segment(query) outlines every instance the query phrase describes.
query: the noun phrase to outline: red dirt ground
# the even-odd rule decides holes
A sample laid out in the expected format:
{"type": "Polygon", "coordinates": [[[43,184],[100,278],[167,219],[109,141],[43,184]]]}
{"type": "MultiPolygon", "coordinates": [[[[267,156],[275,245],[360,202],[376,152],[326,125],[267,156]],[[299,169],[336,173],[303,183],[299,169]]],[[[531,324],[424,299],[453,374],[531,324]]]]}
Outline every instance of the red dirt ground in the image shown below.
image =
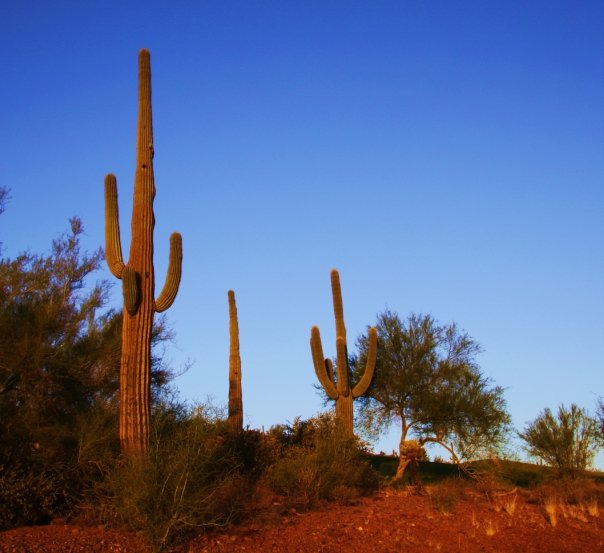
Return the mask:
{"type": "MultiPolygon", "coordinates": [[[[550,553],[554,552],[587,553],[604,551],[604,512],[582,506],[557,505],[557,523],[552,525],[543,505],[532,503],[521,494],[507,495],[493,501],[475,492],[458,495],[436,489],[419,495],[404,491],[386,490],[348,505],[329,504],[315,510],[303,512],[274,503],[267,509],[260,509],[253,522],[202,535],[171,550],[172,553],[233,552],[325,553],[347,550],[356,553],[429,552],[440,551],[445,552],[550,553]]],[[[0,552],[13,553],[95,552],[146,553],[151,550],[140,535],[94,527],[54,524],[49,526],[21,528],[0,533],[0,552]]]]}

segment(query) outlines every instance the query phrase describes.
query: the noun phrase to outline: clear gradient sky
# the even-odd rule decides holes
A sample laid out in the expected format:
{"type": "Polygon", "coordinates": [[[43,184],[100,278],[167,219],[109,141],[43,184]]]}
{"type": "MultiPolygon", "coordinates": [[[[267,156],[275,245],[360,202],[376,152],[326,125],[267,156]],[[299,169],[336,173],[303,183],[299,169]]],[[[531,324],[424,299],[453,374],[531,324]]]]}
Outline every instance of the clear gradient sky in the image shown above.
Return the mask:
{"type": "MultiPolygon", "coordinates": [[[[267,0],[130,1],[0,0],[0,185],[10,188],[12,198],[0,220],[0,240],[8,257],[28,248],[42,254],[75,214],[83,219],[89,251],[104,245],[103,178],[108,171],[118,175],[123,249],[128,251],[135,150],[137,54],[141,46],[151,50],[155,144],[156,203],[155,254],[158,290],[163,285],[170,232],[178,229],[184,237],[183,283],[168,317],[177,341],[166,353],[177,369],[189,358],[194,366],[175,382],[185,398],[226,404],[228,359],[227,289],[235,289],[239,312],[245,423],[257,428],[313,415],[322,409],[308,343],[312,324],[320,325],[326,355],[336,354],[329,273],[333,266],[340,270],[349,343],[387,307],[405,317],[411,312],[429,313],[442,322],[455,321],[485,348],[479,359],[483,372],[504,388],[516,428],[521,428],[544,408],[574,402],[593,411],[604,387],[604,3],[598,1],[309,1],[267,0]]],[[[375,448],[389,451],[397,447],[398,433],[383,438],[375,448]]],[[[119,306],[121,291],[116,283],[112,301],[119,306]]],[[[104,267],[98,278],[112,278],[104,267]]]]}

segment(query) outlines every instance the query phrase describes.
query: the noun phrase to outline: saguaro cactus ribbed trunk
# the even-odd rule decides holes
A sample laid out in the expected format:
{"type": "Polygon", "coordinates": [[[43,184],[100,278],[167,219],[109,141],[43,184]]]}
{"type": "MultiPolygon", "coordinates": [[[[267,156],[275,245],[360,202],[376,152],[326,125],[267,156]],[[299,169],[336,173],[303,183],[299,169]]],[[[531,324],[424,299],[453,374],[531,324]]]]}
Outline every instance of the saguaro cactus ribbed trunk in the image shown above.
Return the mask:
{"type": "Polygon", "coordinates": [[[351,390],[349,383],[349,373],[347,347],[340,282],[338,271],[334,269],[331,272],[331,281],[336,330],[337,376],[334,372],[332,363],[329,358],[324,358],[319,329],[316,325],[311,328],[311,351],[316,374],[328,397],[335,401],[336,418],[340,421],[348,433],[353,434],[353,399],[363,395],[367,390],[371,382],[375,367],[377,348],[377,331],[373,327],[369,329],[366,367],[361,379],[351,390]]]}
{"type": "Polygon", "coordinates": [[[241,377],[241,363],[239,345],[239,335],[237,313],[234,291],[228,290],[229,316],[230,351],[229,360],[229,392],[228,415],[228,423],[231,429],[236,430],[242,430],[243,426],[243,413],[242,400],[241,377]]]}
{"type": "Polygon", "coordinates": [[[154,222],[153,203],[155,192],[153,165],[154,154],[152,124],[150,55],[148,50],[142,49],[139,54],[138,115],[133,209],[132,213],[130,255],[127,263],[123,262],[120,234],[116,177],[109,173],[105,179],[105,211],[106,257],[109,268],[113,275],[122,280],[124,303],[120,376],[120,442],[123,453],[130,456],[145,454],[148,448],[150,405],[151,336],[154,313],[164,311],[171,306],[176,296],[180,282],[182,259],[182,241],[180,233],[173,233],[170,237],[169,264],[165,284],[158,298],[154,299],[155,290],[153,256],[153,234],[154,222]]]}

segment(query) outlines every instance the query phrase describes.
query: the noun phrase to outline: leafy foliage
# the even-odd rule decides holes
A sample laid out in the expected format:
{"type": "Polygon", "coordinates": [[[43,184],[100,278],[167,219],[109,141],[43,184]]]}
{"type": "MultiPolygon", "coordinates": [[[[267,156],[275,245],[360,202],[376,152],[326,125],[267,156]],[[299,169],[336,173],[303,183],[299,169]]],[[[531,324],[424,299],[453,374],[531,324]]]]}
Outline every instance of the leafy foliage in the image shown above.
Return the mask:
{"type": "MultiPolygon", "coordinates": [[[[85,278],[98,267],[103,254],[100,250],[90,255],[81,253],[79,239],[83,231],[80,220],[75,218],[70,221],[72,230],[53,241],[50,256],[41,256],[26,252],[19,255],[14,260],[2,259],[0,265],[0,370],[4,381],[13,383],[0,398],[1,436],[0,450],[4,461],[2,469],[5,485],[10,471],[25,471],[40,475],[44,471],[66,471],[65,466],[77,463],[79,455],[79,432],[83,417],[99,405],[109,403],[115,392],[115,376],[113,361],[119,348],[119,328],[111,312],[97,317],[97,312],[106,301],[108,289],[106,282],[99,282],[90,289],[85,288],[85,278]]],[[[64,490],[54,495],[66,499],[68,493],[64,490]]],[[[41,475],[38,481],[47,481],[41,475]]]]}
{"type": "Polygon", "coordinates": [[[8,189],[4,187],[0,187],[0,213],[1,215],[4,211],[6,206],[6,204],[9,198],[9,191],[8,189]]]}
{"type": "MultiPolygon", "coordinates": [[[[359,416],[364,432],[374,436],[398,420],[401,426],[401,453],[410,434],[414,435],[422,445],[430,442],[437,443],[446,448],[455,462],[478,457],[483,451],[495,449],[503,443],[510,423],[501,387],[495,386],[483,375],[476,361],[480,347],[469,335],[459,330],[455,324],[439,325],[432,317],[412,314],[404,323],[396,313],[387,310],[378,316],[377,325],[379,345],[374,378],[366,394],[359,399],[359,416]]],[[[363,366],[367,347],[367,333],[357,339],[358,354],[350,361],[354,371],[363,366]]]]}
{"type": "Polygon", "coordinates": [[[297,419],[290,425],[274,427],[268,432],[281,447],[281,456],[269,470],[268,477],[272,490],[300,501],[305,505],[311,505],[320,500],[346,498],[375,489],[377,485],[377,476],[363,457],[365,452],[363,445],[357,438],[343,431],[342,424],[331,414],[323,414],[305,421],[297,419]]]}
{"type": "Polygon", "coordinates": [[[558,468],[565,472],[571,473],[591,466],[596,453],[603,443],[598,427],[598,422],[583,409],[572,403],[568,410],[563,404],[559,407],[556,417],[549,408],[544,409],[535,420],[528,424],[523,432],[518,433],[519,437],[526,442],[529,454],[542,460],[547,464],[558,468]]]}
{"type": "MultiPolygon", "coordinates": [[[[251,491],[253,466],[249,465],[249,451],[244,452],[238,437],[228,429],[226,423],[204,406],[189,408],[174,402],[160,404],[153,414],[149,453],[146,457],[127,458],[124,465],[117,465],[108,477],[103,487],[104,493],[100,500],[107,516],[116,516],[126,527],[143,532],[155,549],[160,550],[195,530],[206,527],[223,525],[237,519],[245,499],[251,491]]],[[[248,446],[253,438],[240,440],[248,446]]]]}
{"type": "MultiPolygon", "coordinates": [[[[110,285],[104,280],[89,285],[90,276],[99,268],[103,255],[101,249],[89,255],[81,250],[82,222],[76,217],[70,221],[70,231],[53,240],[50,254],[42,255],[25,252],[12,259],[0,259],[0,439],[0,487],[12,516],[0,518],[0,527],[51,518],[71,508],[89,481],[102,475],[105,466],[117,453],[117,393],[121,336],[121,315],[105,308],[110,285]],[[22,486],[25,473],[28,486],[22,486]]],[[[153,381],[158,398],[171,374],[156,354],[153,381]]],[[[154,328],[154,340],[157,345],[170,336],[163,323],[154,328]]]]}

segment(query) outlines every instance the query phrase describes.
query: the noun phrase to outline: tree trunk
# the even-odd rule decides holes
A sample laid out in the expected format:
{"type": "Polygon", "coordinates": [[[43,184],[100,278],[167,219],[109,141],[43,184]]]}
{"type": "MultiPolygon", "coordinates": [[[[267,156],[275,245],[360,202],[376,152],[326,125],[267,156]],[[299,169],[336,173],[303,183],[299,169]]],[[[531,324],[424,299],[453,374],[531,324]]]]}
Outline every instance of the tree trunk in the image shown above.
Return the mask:
{"type": "Polygon", "coordinates": [[[401,424],[402,428],[401,433],[401,438],[399,444],[399,462],[394,479],[395,480],[402,480],[405,470],[409,462],[405,454],[405,447],[406,437],[408,429],[403,413],[400,413],[401,419],[401,424]]]}
{"type": "Polygon", "coordinates": [[[404,458],[402,454],[399,457],[399,462],[394,479],[395,480],[402,480],[405,470],[408,465],[410,461],[410,460],[405,457],[404,458]]]}

